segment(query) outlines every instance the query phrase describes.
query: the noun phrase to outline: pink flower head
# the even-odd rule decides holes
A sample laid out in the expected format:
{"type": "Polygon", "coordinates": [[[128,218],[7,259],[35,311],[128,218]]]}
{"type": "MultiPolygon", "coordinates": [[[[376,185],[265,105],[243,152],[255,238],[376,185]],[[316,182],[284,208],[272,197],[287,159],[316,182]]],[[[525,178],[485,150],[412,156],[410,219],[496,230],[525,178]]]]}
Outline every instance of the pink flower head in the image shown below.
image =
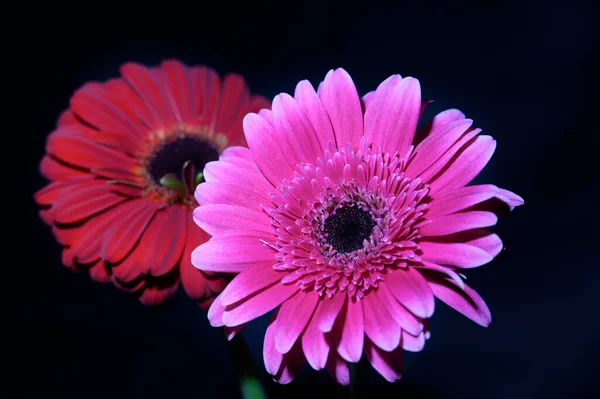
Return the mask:
{"type": "Polygon", "coordinates": [[[283,93],[274,98],[272,109],[246,115],[243,126],[249,149],[238,147],[226,149],[218,161],[207,163],[204,173],[207,182],[197,187],[195,197],[202,206],[194,210],[194,220],[213,237],[192,252],[192,264],[204,271],[238,273],[209,309],[209,320],[213,326],[228,326],[235,332],[247,322],[276,309],[265,335],[264,359],[267,370],[280,384],[289,382],[299,373],[306,361],[316,370],[326,368],[340,384],[349,383],[348,362],[358,362],[364,352],[371,365],[389,382],[401,377],[403,350],[420,351],[429,335],[427,320],[434,312],[434,296],[482,326],[491,322],[490,312],[480,296],[464,283],[460,271],[489,263],[503,248],[499,237],[485,228],[495,225],[500,204],[510,210],[524,202],[519,196],[492,185],[465,186],[486,166],[497,144],[490,136],[483,136],[459,110],[445,110],[415,134],[422,107],[419,81],[394,74],[361,100],[348,73],[342,69],[330,71],[316,93],[308,81],[299,82],[293,97],[283,93]]]}

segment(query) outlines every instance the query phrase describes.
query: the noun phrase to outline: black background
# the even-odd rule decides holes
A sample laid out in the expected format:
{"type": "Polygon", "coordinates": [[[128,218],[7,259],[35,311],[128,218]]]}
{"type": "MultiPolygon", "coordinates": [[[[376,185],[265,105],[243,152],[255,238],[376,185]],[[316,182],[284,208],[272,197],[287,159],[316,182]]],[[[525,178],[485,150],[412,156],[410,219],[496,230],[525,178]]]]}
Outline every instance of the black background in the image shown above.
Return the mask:
{"type": "MultiPolygon", "coordinates": [[[[18,319],[4,328],[18,334],[5,342],[10,356],[8,382],[16,388],[10,397],[29,397],[42,394],[65,398],[85,397],[178,398],[239,397],[233,370],[218,330],[210,327],[205,316],[182,292],[160,307],[148,308],[109,285],[97,285],[61,266],[60,250],[47,227],[40,221],[31,195],[46,183],[37,172],[46,137],[73,91],[87,81],[117,77],[119,64],[131,60],[155,66],[163,58],[177,58],[190,64],[208,64],[221,73],[238,72],[245,76],[252,90],[271,98],[279,92],[292,92],[297,82],[306,78],[316,85],[332,67],[345,67],[363,95],[394,72],[419,78],[425,99],[435,99],[426,117],[447,108],[459,108],[499,144],[493,159],[476,181],[493,183],[523,195],[527,204],[501,220],[497,229],[508,249],[493,263],[468,273],[469,283],[486,299],[494,318],[489,328],[481,328],[440,303],[431,322],[432,336],[422,353],[407,353],[403,380],[391,385],[371,370],[362,375],[358,388],[359,397],[438,398],[582,398],[598,389],[597,377],[599,321],[596,295],[600,274],[595,253],[598,236],[595,229],[599,179],[590,172],[596,169],[597,101],[591,96],[597,40],[593,2],[505,1],[468,2],[414,1],[393,5],[326,1],[266,2],[143,1],[54,2],[31,4],[25,14],[15,14],[15,36],[23,40],[15,57],[21,96],[16,108],[25,111],[12,148],[5,146],[7,157],[19,157],[19,167],[6,175],[26,197],[18,201],[25,209],[17,213],[5,207],[7,232],[27,227],[25,238],[9,250],[4,270],[16,271],[16,278],[3,281],[11,299],[6,303],[18,319]]],[[[263,318],[244,330],[271,398],[347,396],[347,389],[336,386],[327,373],[308,369],[289,386],[272,384],[262,365],[262,338],[266,322],[263,318]]],[[[5,24],[14,17],[5,14],[5,24]]]]}

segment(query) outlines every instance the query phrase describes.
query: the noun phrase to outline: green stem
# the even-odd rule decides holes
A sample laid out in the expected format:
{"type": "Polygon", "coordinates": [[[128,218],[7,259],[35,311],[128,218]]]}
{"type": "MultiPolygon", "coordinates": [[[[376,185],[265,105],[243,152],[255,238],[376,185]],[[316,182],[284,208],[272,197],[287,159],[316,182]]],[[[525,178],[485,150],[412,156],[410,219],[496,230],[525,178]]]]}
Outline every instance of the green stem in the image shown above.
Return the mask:
{"type": "Polygon", "coordinates": [[[254,366],[252,358],[247,345],[241,335],[237,334],[232,340],[226,342],[231,356],[232,362],[239,380],[241,393],[244,399],[266,399],[267,397],[260,381],[260,378],[254,366]]]}

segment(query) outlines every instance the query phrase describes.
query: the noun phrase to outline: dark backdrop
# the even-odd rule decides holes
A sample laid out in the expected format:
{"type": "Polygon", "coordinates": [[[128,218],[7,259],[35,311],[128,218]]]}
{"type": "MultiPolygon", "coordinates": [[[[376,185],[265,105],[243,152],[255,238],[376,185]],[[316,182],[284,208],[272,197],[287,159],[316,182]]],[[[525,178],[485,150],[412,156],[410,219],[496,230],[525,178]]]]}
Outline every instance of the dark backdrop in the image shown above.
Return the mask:
{"type": "MultiPolygon", "coordinates": [[[[472,2],[414,1],[396,5],[326,1],[270,2],[143,1],[118,1],[33,3],[16,20],[13,34],[23,40],[16,72],[24,72],[20,92],[26,98],[17,107],[25,111],[18,130],[20,167],[11,180],[23,185],[19,225],[29,229],[19,246],[6,251],[17,256],[4,267],[17,272],[15,279],[6,280],[18,335],[6,342],[10,358],[9,384],[17,384],[13,396],[48,395],[65,398],[88,397],[175,398],[239,397],[232,368],[217,330],[210,328],[203,313],[181,293],[160,307],[148,308],[109,285],[98,285],[60,265],[60,248],[39,219],[31,194],[45,183],[37,171],[46,138],[73,91],[86,81],[116,77],[119,64],[130,60],[154,65],[164,58],[178,58],[190,64],[208,64],[221,73],[238,72],[245,76],[252,90],[271,98],[280,91],[292,92],[297,82],[308,77],[316,85],[331,68],[344,67],[353,77],[361,93],[371,90],[394,72],[420,78],[424,99],[434,99],[427,116],[453,106],[462,110],[499,143],[493,159],[478,180],[510,189],[525,197],[526,204],[502,220],[497,228],[508,248],[494,263],[468,273],[469,281],[489,303],[494,320],[489,329],[481,328],[440,303],[432,320],[432,336],[422,353],[407,353],[403,380],[390,385],[372,371],[363,376],[358,390],[361,397],[504,398],[546,398],[585,397],[598,388],[593,370],[600,354],[597,338],[599,331],[596,294],[600,276],[594,251],[598,237],[595,231],[598,178],[592,175],[598,126],[591,91],[597,35],[593,25],[597,19],[592,1],[484,1],[472,2]]],[[[271,397],[347,395],[326,373],[307,369],[292,385],[282,387],[271,383],[261,363],[263,319],[252,324],[244,331],[271,397]]]]}

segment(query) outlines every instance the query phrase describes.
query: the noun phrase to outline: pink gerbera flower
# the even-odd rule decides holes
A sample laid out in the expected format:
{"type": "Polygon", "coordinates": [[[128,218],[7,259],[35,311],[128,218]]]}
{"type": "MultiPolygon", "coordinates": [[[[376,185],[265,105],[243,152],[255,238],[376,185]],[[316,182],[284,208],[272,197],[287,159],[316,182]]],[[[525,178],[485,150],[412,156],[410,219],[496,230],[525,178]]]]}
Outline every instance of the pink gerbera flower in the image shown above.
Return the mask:
{"type": "Polygon", "coordinates": [[[40,164],[41,173],[52,182],[35,194],[43,220],[50,224],[57,239],[63,246],[63,263],[74,270],[87,271],[95,281],[112,282],[118,287],[134,294],[145,304],[158,304],[175,292],[181,282],[188,295],[206,309],[226,284],[227,278],[222,275],[199,271],[190,264],[191,250],[208,239],[208,235],[192,223],[191,212],[197,205],[193,195],[196,185],[203,180],[201,172],[205,163],[216,159],[229,145],[245,145],[241,121],[246,113],[270,106],[268,101],[261,96],[251,96],[243,78],[232,73],[221,80],[215,71],[205,66],[189,67],[177,61],[167,60],[158,67],[149,68],[135,63],[123,64],[120,77],[104,83],[93,82],[85,84],[71,98],[69,109],[60,117],[56,129],[48,137],[45,155],[40,164]]]}
{"type": "Polygon", "coordinates": [[[463,282],[462,271],[489,263],[502,249],[500,237],[486,229],[498,221],[495,212],[500,201],[508,210],[524,202],[517,195],[492,185],[465,186],[485,167],[497,144],[490,136],[483,136],[458,109],[442,112],[415,134],[423,106],[418,80],[393,75],[361,100],[348,73],[342,69],[330,71],[316,93],[308,81],[299,82],[293,97],[283,93],[274,98],[272,109],[245,116],[244,131],[250,148],[229,148],[218,161],[205,165],[206,182],[196,189],[196,197],[201,206],[194,211],[194,221],[214,237],[192,252],[192,263],[203,271],[239,273],[211,306],[208,317],[212,325],[236,328],[276,308],[264,338],[264,359],[267,370],[282,384],[291,381],[307,360],[315,370],[326,368],[341,385],[349,382],[348,362],[358,362],[364,352],[371,365],[388,381],[400,379],[404,350],[420,351],[429,335],[426,320],[434,313],[434,296],[482,326],[491,322],[490,312],[480,296],[463,282]]]}

